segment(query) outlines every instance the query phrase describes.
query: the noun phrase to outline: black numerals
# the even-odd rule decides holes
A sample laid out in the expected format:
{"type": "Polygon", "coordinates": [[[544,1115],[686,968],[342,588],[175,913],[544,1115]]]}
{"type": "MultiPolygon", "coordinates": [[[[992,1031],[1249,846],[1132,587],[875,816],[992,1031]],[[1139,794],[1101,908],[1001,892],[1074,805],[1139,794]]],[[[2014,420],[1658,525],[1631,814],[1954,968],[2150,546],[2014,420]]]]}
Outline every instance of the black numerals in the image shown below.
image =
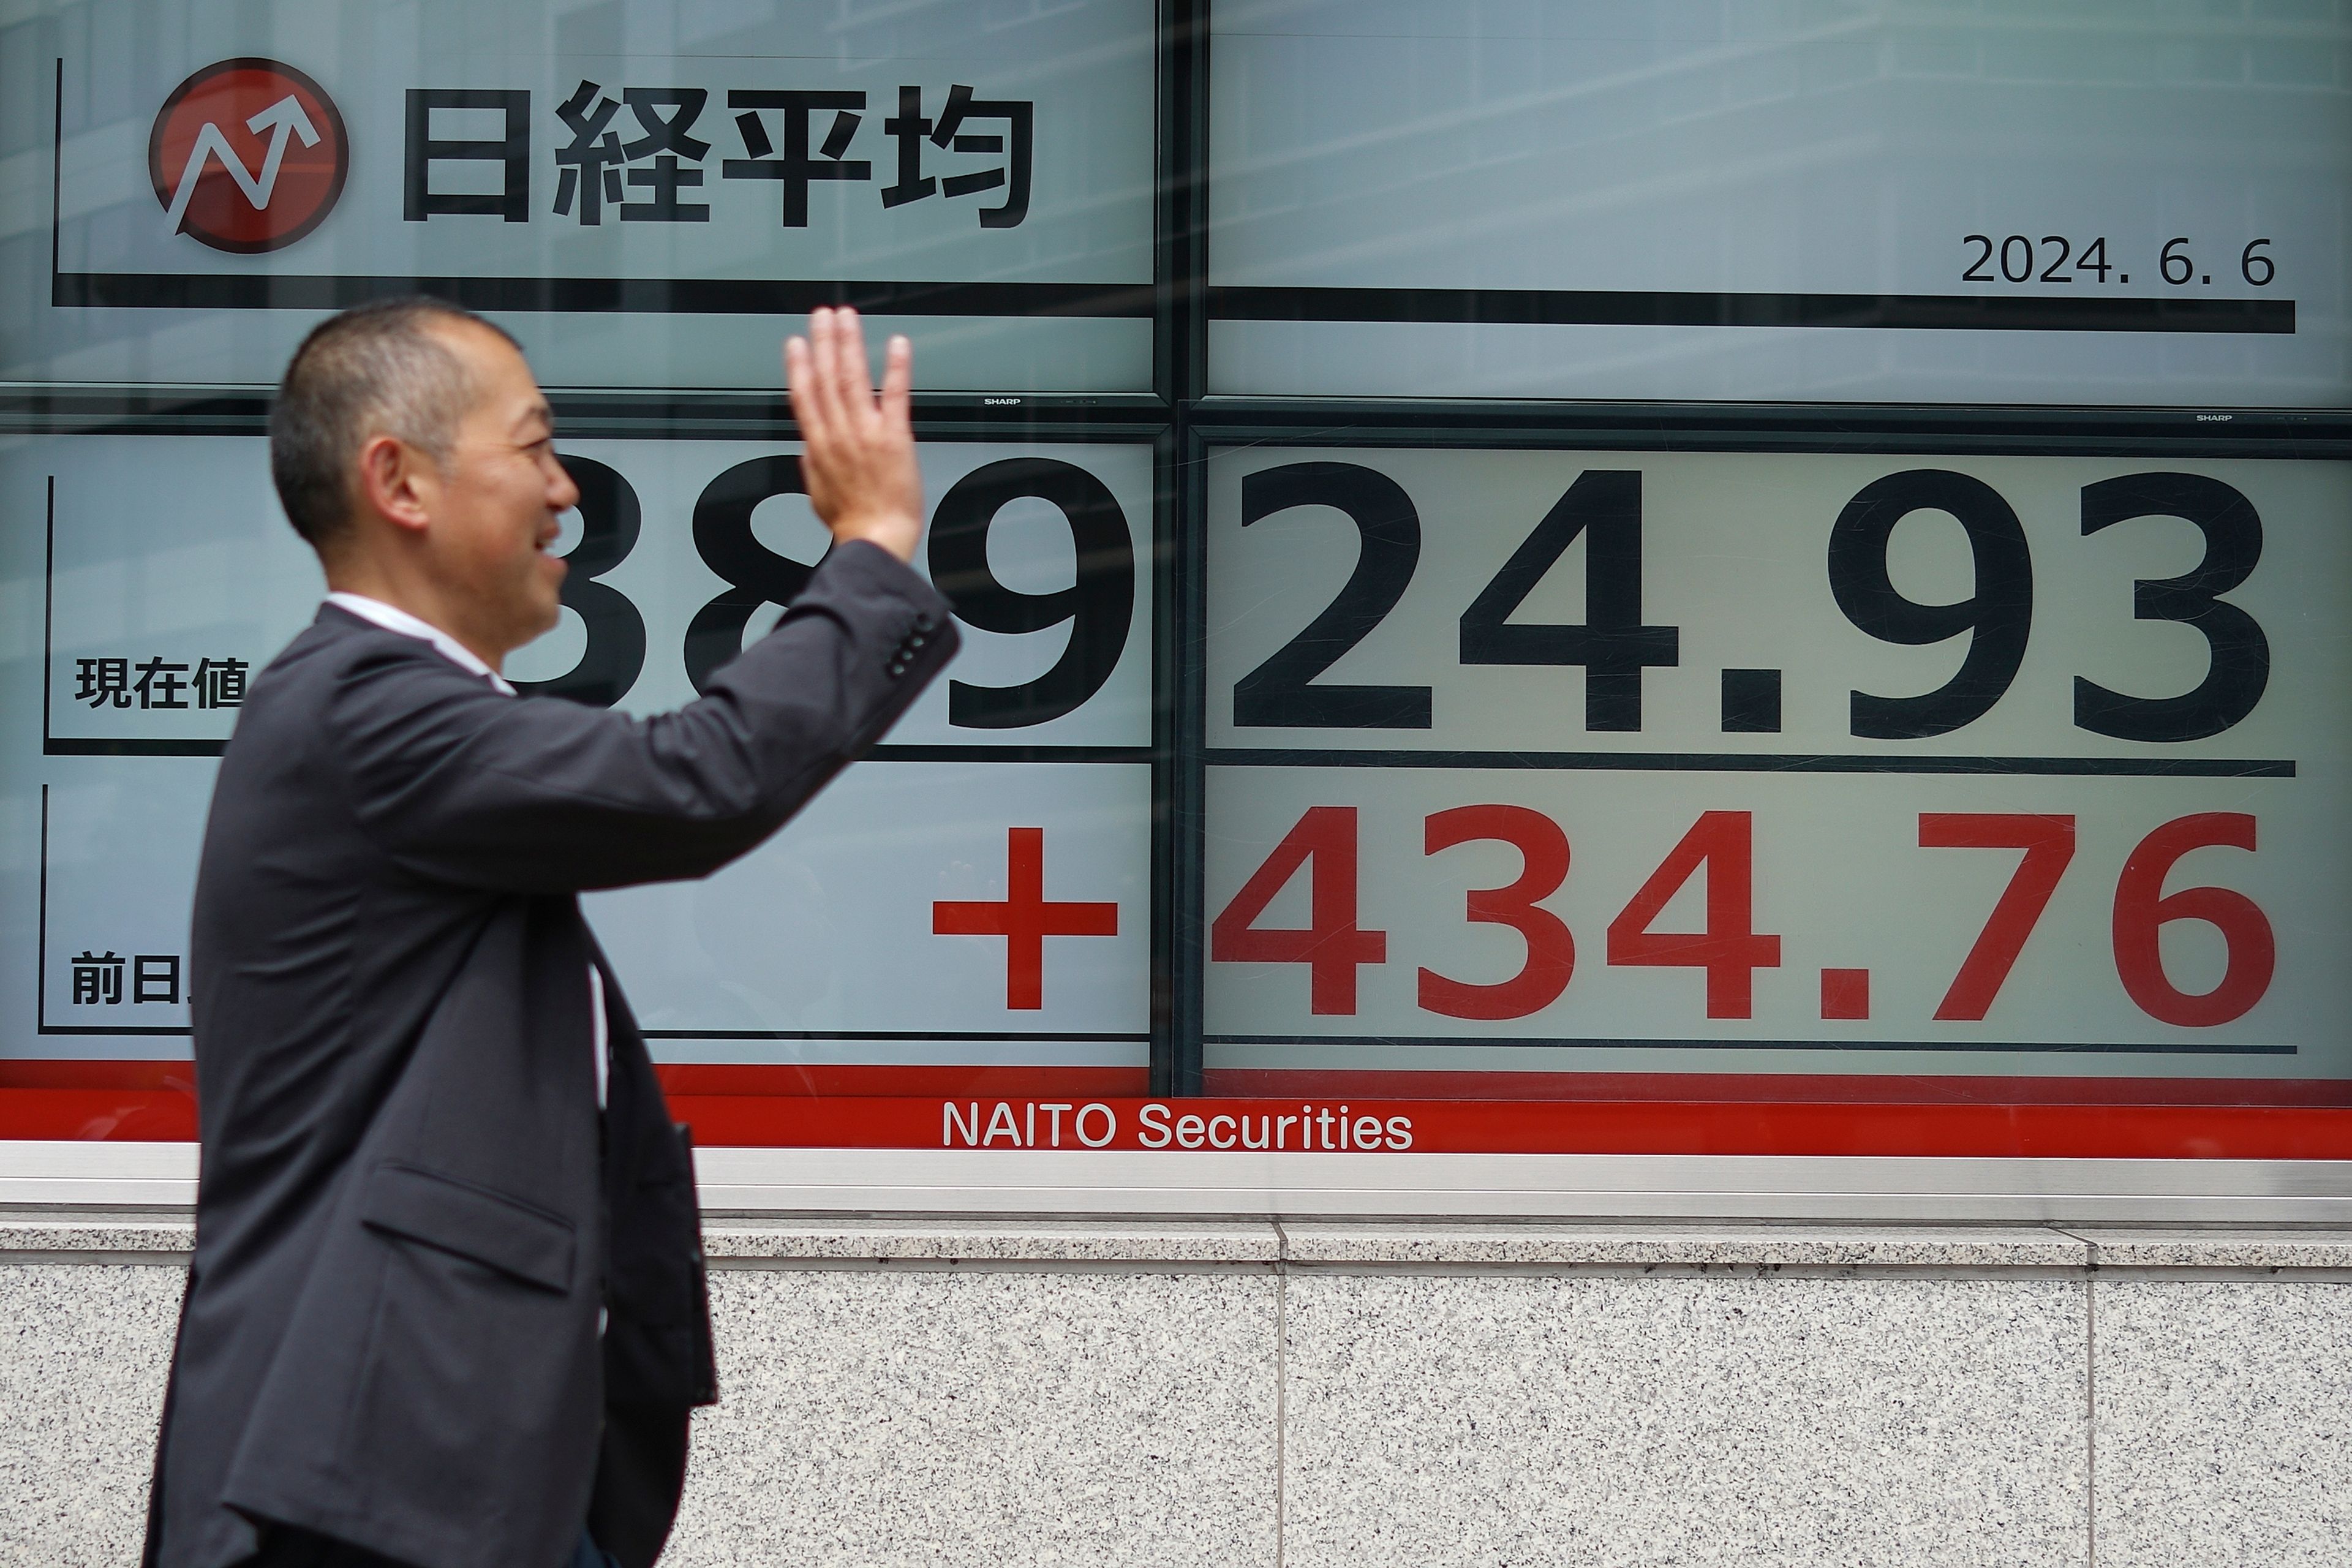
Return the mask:
{"type": "Polygon", "coordinates": [[[598,707],[610,707],[626,694],[643,670],[646,650],[646,626],[637,607],[617,589],[595,580],[619,564],[635,545],[642,529],[642,508],[633,487],[612,468],[592,459],[566,456],[560,459],[580,491],[581,539],[565,556],[569,570],[561,588],[561,601],[580,615],[587,632],[586,647],[578,664],[564,675],[543,680],[513,682],[520,692],[563,697],[598,707]]]}
{"type": "Polygon", "coordinates": [[[1129,524],[1116,500],[1100,479],[1068,463],[1039,458],[1015,458],[991,463],[962,478],[941,499],[933,518],[928,557],[934,584],[951,602],[957,617],[982,631],[1023,635],[1070,623],[1068,647],[1054,665],[1035,679],[1003,689],[950,681],[950,722],[966,728],[1009,729],[1043,723],[1074,710],[1101,689],[1120,659],[1134,614],[1135,563],[1129,524]],[[1039,498],[1060,510],[1070,529],[1077,564],[1071,587],[1036,595],[1009,587],[997,578],[987,561],[992,523],[1007,504],[1021,498],[1039,498]]]}
{"type": "Polygon", "coordinates": [[[2153,742],[2182,742],[2211,737],[2249,715],[2265,692],[2271,664],[2270,646],[2260,626],[2245,611],[2218,597],[2244,583],[2261,561],[2263,525],[2252,505],[2240,491],[2212,478],[2158,471],[2118,478],[2086,486],[2082,494],[2082,532],[2087,536],[2119,522],[2147,517],[2178,517],[2192,522],[2203,534],[2206,552],[2196,568],[2179,577],[2138,581],[2134,591],[2137,619],[2176,621],[2197,628],[2210,643],[2210,667],[2205,679],[2190,692],[2170,698],[2147,699],[2126,696],[2078,677],[2074,683],[2074,722],[2081,728],[2113,738],[2153,742]]]}
{"type": "MultiPolygon", "coordinates": [[[[1825,570],[1833,603],[1859,631],[1885,644],[1926,647],[1962,639],[1951,678],[1916,696],[1849,689],[1851,734],[1869,740],[1921,740],[1950,734],[1988,715],[2015,687],[2032,638],[2036,591],[2032,548],[2017,510],[1986,480],[1956,470],[1921,468],[1887,474],[1865,485],[1840,509],[1829,531],[1825,570]],[[1905,540],[1947,540],[1956,525],[1969,549],[1969,590],[1949,602],[1926,602],[1899,587],[1889,556],[1900,527],[1922,512],[1905,540]]],[[[1644,623],[1643,477],[1639,469],[1591,468],[1580,474],[1459,615],[1460,666],[1580,666],[1585,671],[1585,729],[1593,732],[1642,731],[1644,672],[1681,665],[1680,627],[1644,623]],[[1584,624],[1516,623],[1551,571],[1580,539],[1585,547],[1584,624]]],[[[2228,484],[2201,475],[2154,471],[2099,481],[2079,491],[2083,535],[2146,516],[2182,518],[2201,531],[2206,550],[2194,571],[2136,584],[2135,616],[2193,626],[2210,645],[2209,670],[2194,689],[2171,697],[2126,696],[2077,677],[2074,721],[2082,729],[2122,740],[2175,743],[2214,736],[2242,721],[2262,700],[2271,673],[2271,647],[2252,616],[2222,597],[2246,582],[2262,561],[2264,527],[2250,500],[2228,484]]],[[[1243,478],[1240,522],[1246,528],[1291,507],[1330,505],[1352,521],[1360,548],[1346,584],[1303,631],[1234,685],[1236,726],[1430,729],[1432,688],[1318,682],[1403,600],[1418,563],[1422,528],[1412,500],[1392,478],[1351,463],[1311,460],[1269,468],[1243,478]]],[[[1778,731],[1782,670],[1723,667],[1725,733],[1778,731]]],[[[2074,256],[2081,277],[2093,277],[2106,259],[2098,246],[2074,256]]],[[[1247,595],[1282,597],[1280,583],[1252,584],[1247,595]]]]}
{"type": "Polygon", "coordinates": [[[2003,279],[2014,282],[2028,281],[2033,275],[2034,255],[2033,242],[2027,236],[2012,235],[2003,240],[2000,251],[2000,267],[2003,279]]]}
{"type": "Polygon", "coordinates": [[[1828,581],[1840,609],[1860,630],[1886,642],[1922,647],[1969,633],[1971,641],[1958,670],[1946,685],[1920,696],[1891,698],[1852,691],[1851,731],[1857,737],[1911,740],[1950,732],[1981,717],[2004,695],[2021,666],[2030,634],[2032,602],[2032,566],[2022,525],[2007,502],[1982,480],[1948,470],[1916,469],[1887,476],[1865,487],[1843,509],[1833,528],[1828,553],[1828,581]],[[1920,510],[1950,513],[1967,532],[1974,563],[1975,593],[1952,604],[1923,605],[1901,595],[1889,580],[1887,552],[1891,535],[1901,520],[1920,510]]]}
{"type": "Polygon", "coordinates": [[[729,587],[695,613],[686,635],[684,651],[688,674],[698,693],[707,691],[711,675],[740,653],[749,618],[763,603],[787,606],[806,584],[815,566],[777,554],[760,542],[752,530],[752,514],[761,501],[775,496],[805,492],[797,456],[769,456],[737,464],[714,478],[696,500],[690,530],[698,556],[729,587]]]}
{"type": "MultiPolygon", "coordinates": [[[[1678,663],[1678,628],[1643,624],[1642,475],[1636,470],[1590,470],[1574,481],[1460,616],[1460,661],[1466,665],[1577,666],[1586,671],[1586,723],[1591,731],[1633,731],[1641,729],[1643,670],[1678,663]],[[1586,541],[1586,620],[1584,625],[1516,625],[1508,620],[1579,537],[1586,541]]],[[[1317,679],[1361,641],[1399,603],[1412,580],[1421,548],[1421,523],[1411,500],[1394,480],[1369,468],[1335,462],[1303,462],[1259,471],[1243,479],[1241,522],[1244,528],[1293,506],[1328,505],[1349,516],[1359,532],[1360,552],[1354,570],[1336,598],[1301,633],[1234,685],[1236,727],[1430,728],[1432,696],[1427,686],[1313,684],[1317,679]]]]}
{"type": "MultiPolygon", "coordinates": [[[[1852,693],[1852,732],[1859,737],[1912,739],[1947,733],[1985,714],[2006,692],[2021,667],[2031,630],[2033,574],[2023,531],[2012,509],[1983,481],[1945,470],[1913,470],[1886,477],[1864,489],[1844,510],[1832,530],[1828,563],[1830,584],[1839,607],[1861,630],[1887,642],[1925,646],[1969,632],[1970,645],[1954,679],[1935,691],[1909,699],[1852,693]],[[1895,592],[1887,572],[1887,547],[1895,524],[1922,510],[1950,513],[1965,529],[1971,548],[1977,591],[1958,604],[1921,605],[1895,592]]],[[[2251,501],[2231,486],[2205,476],[2156,471],[2092,483],[2081,492],[2081,531],[2085,537],[2120,522],[2148,517],[2177,517],[2193,523],[2204,536],[2205,554],[2195,569],[2179,577],[2139,581],[2134,593],[2137,619],[2175,621],[2197,628],[2210,643],[2209,673],[2193,690],[2166,699],[2127,696],[2079,677],[2074,681],[2074,724],[2116,739],[2163,742],[2195,741],[2222,732],[2248,716],[2264,695],[2272,664],[2267,637],[2250,614],[2219,597],[2246,582],[2262,559],[2263,524],[2251,501]]]]}
{"type": "MultiPolygon", "coordinates": [[[[2042,236],[2037,272],[2037,242],[2030,236],[2014,233],[1997,241],[1988,235],[1973,234],[1962,237],[1962,244],[1975,247],[1974,257],[1960,276],[1965,281],[2023,283],[2037,280],[2046,283],[2073,284],[2077,278],[2067,270],[2075,246],[2065,236],[2042,236]],[[1999,277],[1991,269],[1998,257],[1999,277]]],[[[2074,266],[2083,271],[2096,273],[2101,283],[2106,279],[2105,240],[2101,237],[2084,248],[2074,266]]]]}
{"type": "MultiPolygon", "coordinates": [[[[1979,283],[2107,283],[2112,272],[2118,286],[2130,284],[2131,274],[2110,261],[2106,237],[2101,235],[2080,246],[2063,235],[2045,235],[2038,241],[2021,233],[1998,238],[1982,233],[1961,236],[1961,243],[1971,250],[1959,279],[1979,283]]],[[[2164,241],[2153,258],[2153,272],[2168,286],[2211,286],[2216,275],[2204,269],[2193,253],[2198,247],[2189,236],[2177,236],[2164,241]]],[[[2257,289],[2269,286],[2277,275],[2277,263],[2270,253],[2272,239],[2265,236],[2249,240],[2240,249],[2238,267],[2243,282],[2257,289]]]]}
{"type": "Polygon", "coordinates": [[[1298,635],[1234,685],[1234,723],[1241,727],[1391,728],[1425,729],[1431,726],[1431,688],[1424,686],[1309,684],[1370,633],[1402,598],[1415,571],[1421,546],[1420,521],[1410,499],[1394,480],[1370,468],[1350,464],[1318,461],[1291,464],[1250,474],[1243,479],[1241,523],[1245,528],[1289,507],[1328,505],[1348,515],[1360,535],[1357,564],[1338,596],[1298,635]]]}
{"type": "Polygon", "coordinates": [[[1594,731],[1636,731],[1642,728],[1642,672],[1646,668],[1678,664],[1678,628],[1643,625],[1642,475],[1636,470],[1595,470],[1585,471],[1569,488],[1464,613],[1460,621],[1460,661],[1465,665],[1580,665],[1586,670],[1586,728],[1594,731]],[[1579,536],[1586,540],[1586,625],[1511,625],[1508,619],[1579,536]]]}
{"type": "MultiPolygon", "coordinates": [[[[1047,458],[1020,458],[992,463],[963,478],[943,497],[933,517],[929,558],[934,580],[963,622],[984,631],[1020,634],[1071,624],[1068,647],[1054,666],[1035,679],[1006,689],[950,683],[950,721],[959,727],[988,729],[1018,728],[1045,722],[1074,710],[1100,689],[1123,653],[1134,611],[1135,565],[1128,522],[1106,485],[1081,468],[1047,458]],[[1072,531],[1077,572],[1072,587],[1045,594],[1023,593],[999,581],[987,563],[987,540],[994,518],[1008,502],[1034,496],[1060,509],[1072,531]]],[[[693,534],[698,553],[730,586],[697,612],[685,638],[688,671],[698,691],[706,689],[709,677],[740,651],[749,617],[763,604],[788,605],[805,586],[815,565],[776,554],[752,533],[751,514],[763,500],[804,491],[797,457],[755,458],[727,469],[707,487],[694,507],[693,534]]]]}

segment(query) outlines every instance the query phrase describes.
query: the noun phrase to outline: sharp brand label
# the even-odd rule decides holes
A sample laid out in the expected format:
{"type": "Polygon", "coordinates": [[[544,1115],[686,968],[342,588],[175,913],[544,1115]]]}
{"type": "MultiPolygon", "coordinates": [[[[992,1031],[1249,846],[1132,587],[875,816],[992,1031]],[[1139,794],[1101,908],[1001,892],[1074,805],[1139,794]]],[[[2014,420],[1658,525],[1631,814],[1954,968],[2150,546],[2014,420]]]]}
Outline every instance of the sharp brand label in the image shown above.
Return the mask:
{"type": "Polygon", "coordinates": [[[310,77],[278,61],[242,57],[208,66],[187,79],[167,98],[153,124],[149,146],[150,178],[172,229],[215,249],[247,255],[282,248],[314,230],[334,207],[349,173],[349,143],[343,121],[333,102],[310,77]]]}

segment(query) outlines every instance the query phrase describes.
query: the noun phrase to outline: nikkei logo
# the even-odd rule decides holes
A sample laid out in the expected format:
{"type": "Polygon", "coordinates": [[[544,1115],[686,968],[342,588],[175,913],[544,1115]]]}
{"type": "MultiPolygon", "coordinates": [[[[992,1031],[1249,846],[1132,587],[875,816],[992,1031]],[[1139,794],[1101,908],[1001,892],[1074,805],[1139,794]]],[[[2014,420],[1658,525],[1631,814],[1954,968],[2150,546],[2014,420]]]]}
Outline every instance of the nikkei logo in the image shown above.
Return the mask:
{"type": "Polygon", "coordinates": [[[310,77],[278,60],[241,57],[219,62],[193,74],[169,96],[153,123],[149,152],[151,180],[173,230],[221,251],[249,255],[280,248],[306,236],[326,217],[341,193],[349,169],[349,147],[344,123],[334,103],[310,77]]]}

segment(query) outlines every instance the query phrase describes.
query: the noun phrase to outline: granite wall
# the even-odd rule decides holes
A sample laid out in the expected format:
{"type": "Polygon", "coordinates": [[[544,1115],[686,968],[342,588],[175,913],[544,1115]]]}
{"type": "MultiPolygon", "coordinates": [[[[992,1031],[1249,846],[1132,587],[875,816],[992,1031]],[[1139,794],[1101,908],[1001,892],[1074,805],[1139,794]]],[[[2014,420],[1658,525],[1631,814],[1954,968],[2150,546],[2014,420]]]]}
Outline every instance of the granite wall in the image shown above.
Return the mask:
{"type": "MultiPolygon", "coordinates": [[[[686,1565],[1339,1564],[2087,1564],[2158,1568],[2346,1563],[2352,1551],[2352,1232],[1948,1227],[783,1221],[711,1217],[724,1402],[701,1415],[685,1510],[666,1563],[686,1565]]],[[[134,1563],[152,1436],[187,1233],[173,1218],[46,1212],[0,1215],[0,1565],[134,1563]]]]}

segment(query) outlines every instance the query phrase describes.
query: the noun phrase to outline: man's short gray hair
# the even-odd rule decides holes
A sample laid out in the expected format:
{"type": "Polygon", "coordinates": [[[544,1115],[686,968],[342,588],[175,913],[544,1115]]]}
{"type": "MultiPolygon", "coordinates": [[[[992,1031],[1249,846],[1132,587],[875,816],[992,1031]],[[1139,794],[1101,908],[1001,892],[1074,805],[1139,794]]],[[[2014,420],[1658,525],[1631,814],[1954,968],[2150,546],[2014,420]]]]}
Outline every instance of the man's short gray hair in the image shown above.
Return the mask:
{"type": "Polygon", "coordinates": [[[271,475],[285,511],[296,531],[321,554],[332,549],[348,531],[355,503],[353,465],[361,447],[376,435],[389,435],[423,450],[446,468],[458,422],[473,405],[477,391],[461,360],[429,330],[437,322],[471,321],[514,342],[497,325],[459,308],[422,296],[372,302],[343,311],[318,326],[306,337],[289,365],[269,420],[271,475]]]}

